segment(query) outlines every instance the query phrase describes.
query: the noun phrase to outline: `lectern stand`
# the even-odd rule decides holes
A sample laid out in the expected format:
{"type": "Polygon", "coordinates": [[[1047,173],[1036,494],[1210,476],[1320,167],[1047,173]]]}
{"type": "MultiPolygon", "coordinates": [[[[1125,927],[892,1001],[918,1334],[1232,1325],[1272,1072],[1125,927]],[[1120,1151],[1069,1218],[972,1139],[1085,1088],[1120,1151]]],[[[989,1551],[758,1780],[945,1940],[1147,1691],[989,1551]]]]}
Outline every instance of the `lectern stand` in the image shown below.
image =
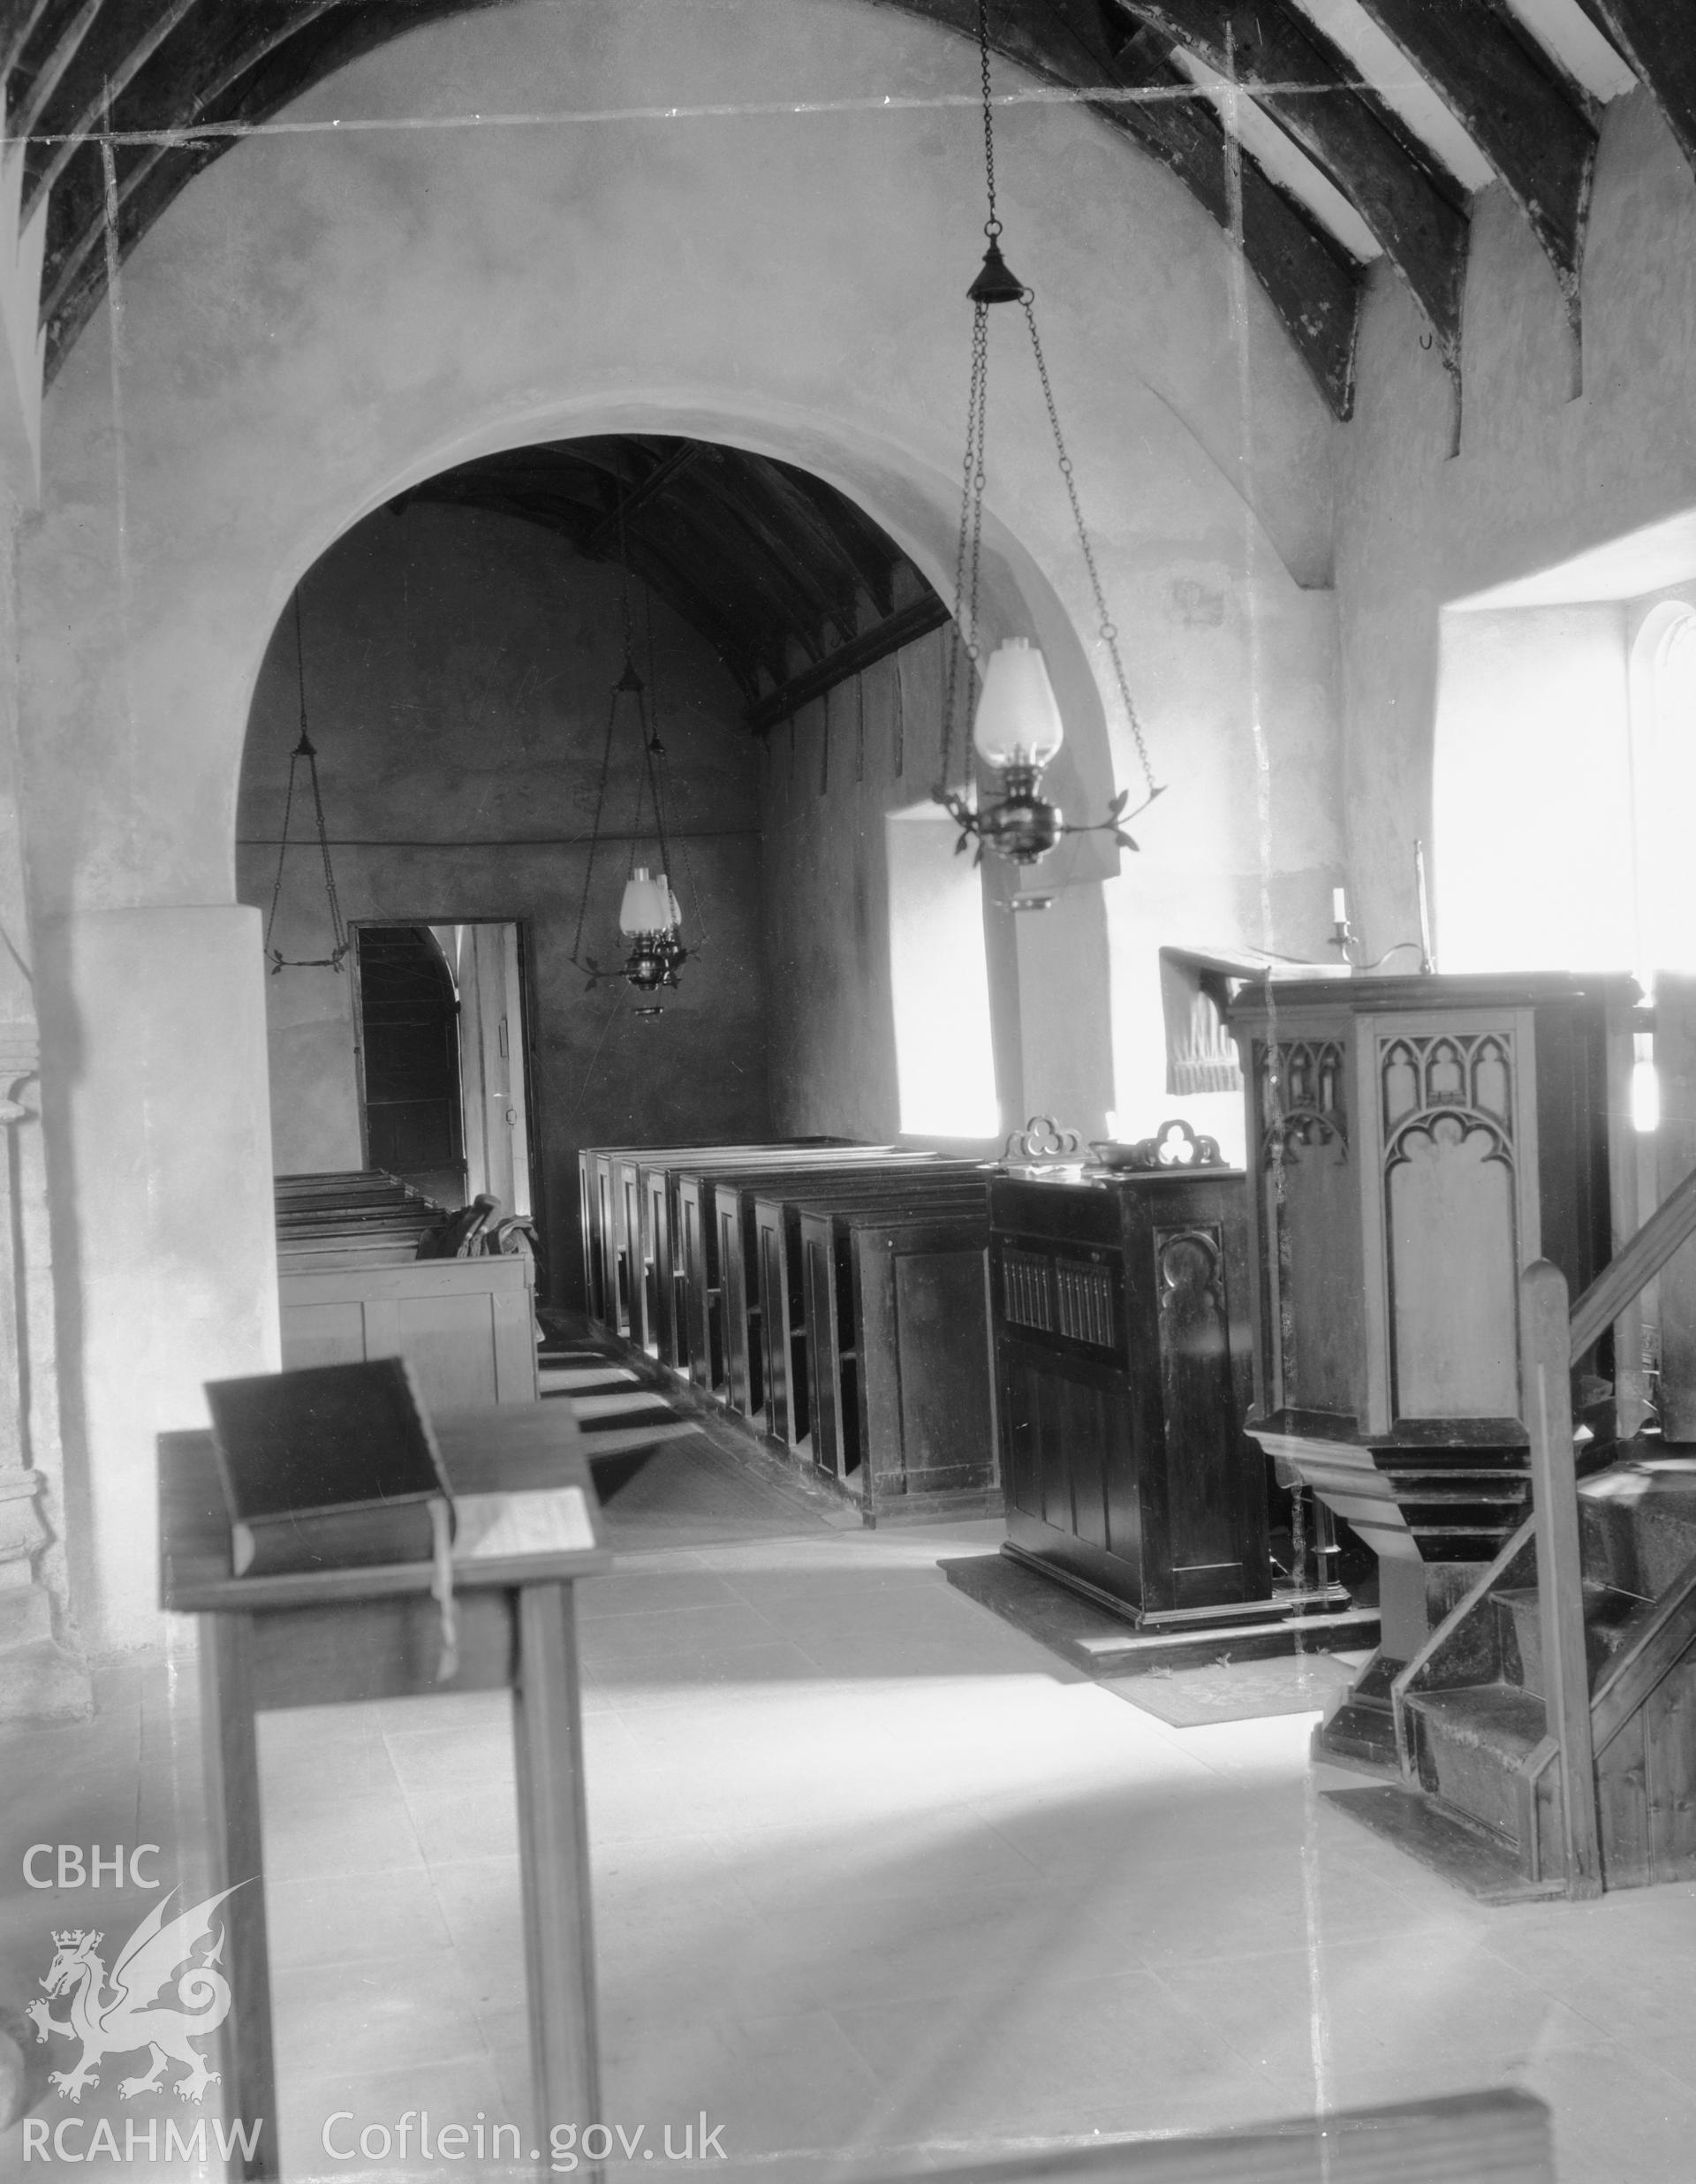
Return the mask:
{"type": "Polygon", "coordinates": [[[575,1580],[610,1568],[593,1482],[565,1402],[435,1415],[432,1421],[450,1481],[457,1492],[495,1493],[537,1487],[580,1489],[592,1543],[581,1548],[456,1565],[459,1665],[450,1685],[436,1684],[440,1629],[428,1564],[238,1578],[231,1574],[230,1528],[208,1433],[170,1433],[159,1440],[163,1606],[201,1619],[203,1720],[213,1891],[235,1890],[221,1910],[234,2005],[223,2026],[223,2089],[231,2114],[261,2127],[251,2153],[231,2153],[231,2174],[246,2180],[279,2177],[255,1717],[269,1709],[409,1696],[436,1690],[512,1690],[534,2118],[545,2148],[549,2124],[599,2118],[594,1983],[573,1595],[575,1580]]]}

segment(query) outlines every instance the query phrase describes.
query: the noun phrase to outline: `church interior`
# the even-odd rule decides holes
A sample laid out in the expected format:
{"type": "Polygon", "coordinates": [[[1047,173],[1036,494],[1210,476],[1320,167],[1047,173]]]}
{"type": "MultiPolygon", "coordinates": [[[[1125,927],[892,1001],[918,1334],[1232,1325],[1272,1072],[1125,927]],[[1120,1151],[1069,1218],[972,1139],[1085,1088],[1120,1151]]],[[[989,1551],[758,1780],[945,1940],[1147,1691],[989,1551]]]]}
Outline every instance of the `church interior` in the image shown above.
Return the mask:
{"type": "Polygon", "coordinates": [[[1696,2132],[1687,1973],[1696,1928],[1696,49],[1676,0],[0,0],[0,2146],[19,2165],[110,2158],[160,2179],[637,2175],[650,2159],[767,2178],[1427,2179],[1673,2184],[1696,2132]],[[370,1377],[398,1354],[440,1500],[407,1553],[268,1561],[206,1389],[299,1369],[370,1377]],[[117,1975],[146,1943],[150,2017],[117,1975]]]}

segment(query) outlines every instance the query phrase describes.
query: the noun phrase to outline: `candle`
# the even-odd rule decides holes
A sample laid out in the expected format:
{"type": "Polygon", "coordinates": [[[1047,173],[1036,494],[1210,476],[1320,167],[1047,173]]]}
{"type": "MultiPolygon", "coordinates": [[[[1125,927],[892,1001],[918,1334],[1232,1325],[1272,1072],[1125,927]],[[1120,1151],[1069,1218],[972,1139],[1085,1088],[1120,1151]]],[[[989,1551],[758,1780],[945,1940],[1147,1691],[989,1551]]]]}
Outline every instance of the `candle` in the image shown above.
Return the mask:
{"type": "Polygon", "coordinates": [[[1345,889],[1339,886],[1333,889],[1333,921],[1340,927],[1347,922],[1347,906],[1345,889]]]}

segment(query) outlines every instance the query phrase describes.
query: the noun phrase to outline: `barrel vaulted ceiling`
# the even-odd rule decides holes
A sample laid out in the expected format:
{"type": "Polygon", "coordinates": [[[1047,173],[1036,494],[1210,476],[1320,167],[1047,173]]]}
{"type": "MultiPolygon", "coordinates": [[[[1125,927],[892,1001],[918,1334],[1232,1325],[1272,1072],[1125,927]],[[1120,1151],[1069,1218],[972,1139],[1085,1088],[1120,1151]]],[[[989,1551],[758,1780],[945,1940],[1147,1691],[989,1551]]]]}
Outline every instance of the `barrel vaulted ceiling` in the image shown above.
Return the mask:
{"type": "MultiPolygon", "coordinates": [[[[993,45],[1046,88],[1080,96],[1120,138],[1127,160],[1153,156],[1173,172],[1237,243],[1335,414],[1352,414],[1358,320],[1367,274],[1382,259],[1414,299],[1442,360],[1459,378],[1461,305],[1473,193],[1503,184],[1551,265],[1576,323],[1590,183],[1603,107],[1644,86],[1696,167],[1696,0],[987,0],[993,45]]],[[[41,248],[39,318],[49,381],[99,306],[110,272],[205,166],[334,71],[414,28],[506,0],[0,0],[0,74],[6,99],[0,210],[41,248]]],[[[763,729],[946,617],[942,603],[895,544],[829,487],[768,459],[688,441],[626,436],[511,451],[448,473],[404,497],[472,504],[549,526],[588,554],[624,559],[708,639],[742,689],[751,727],[763,729]]],[[[962,88],[973,84],[977,0],[859,0],[924,18],[962,38],[962,88]]]]}
{"type": "MultiPolygon", "coordinates": [[[[1049,85],[1081,92],[1136,156],[1158,158],[1230,232],[1336,414],[1351,413],[1357,317],[1366,269],[1382,257],[1416,300],[1445,360],[1457,371],[1471,195],[1493,179],[1504,184],[1548,259],[1574,315],[1600,111],[1612,97],[1645,85],[1696,165],[1696,51],[1689,0],[988,0],[994,45],[1049,85]]],[[[502,0],[0,0],[0,52],[10,157],[22,157],[22,222],[46,214],[40,308],[49,379],[100,302],[110,266],[109,225],[121,258],[202,168],[304,91],[350,61],[421,25],[502,0]]],[[[874,0],[972,35],[977,0],[874,0]]]]}
{"type": "Polygon", "coordinates": [[[532,522],[563,537],[581,554],[625,565],[707,639],[740,689],[749,725],[758,732],[949,618],[946,607],[898,545],[855,504],[819,478],[777,459],[724,445],[663,435],[588,436],[491,453],[435,476],[391,503],[465,505],[532,522]]]}

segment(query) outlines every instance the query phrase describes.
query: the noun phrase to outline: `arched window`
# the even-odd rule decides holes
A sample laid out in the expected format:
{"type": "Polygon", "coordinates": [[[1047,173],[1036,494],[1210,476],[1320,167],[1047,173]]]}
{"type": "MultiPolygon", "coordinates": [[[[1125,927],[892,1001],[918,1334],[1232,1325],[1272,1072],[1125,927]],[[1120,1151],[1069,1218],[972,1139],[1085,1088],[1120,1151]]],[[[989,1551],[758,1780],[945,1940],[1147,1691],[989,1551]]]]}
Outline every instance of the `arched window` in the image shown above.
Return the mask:
{"type": "Polygon", "coordinates": [[[981,878],[969,856],[955,854],[958,828],[932,803],[890,815],[886,823],[891,980],[901,1128],[907,1134],[987,1139],[1001,1134],[992,1043],[981,878]]]}

